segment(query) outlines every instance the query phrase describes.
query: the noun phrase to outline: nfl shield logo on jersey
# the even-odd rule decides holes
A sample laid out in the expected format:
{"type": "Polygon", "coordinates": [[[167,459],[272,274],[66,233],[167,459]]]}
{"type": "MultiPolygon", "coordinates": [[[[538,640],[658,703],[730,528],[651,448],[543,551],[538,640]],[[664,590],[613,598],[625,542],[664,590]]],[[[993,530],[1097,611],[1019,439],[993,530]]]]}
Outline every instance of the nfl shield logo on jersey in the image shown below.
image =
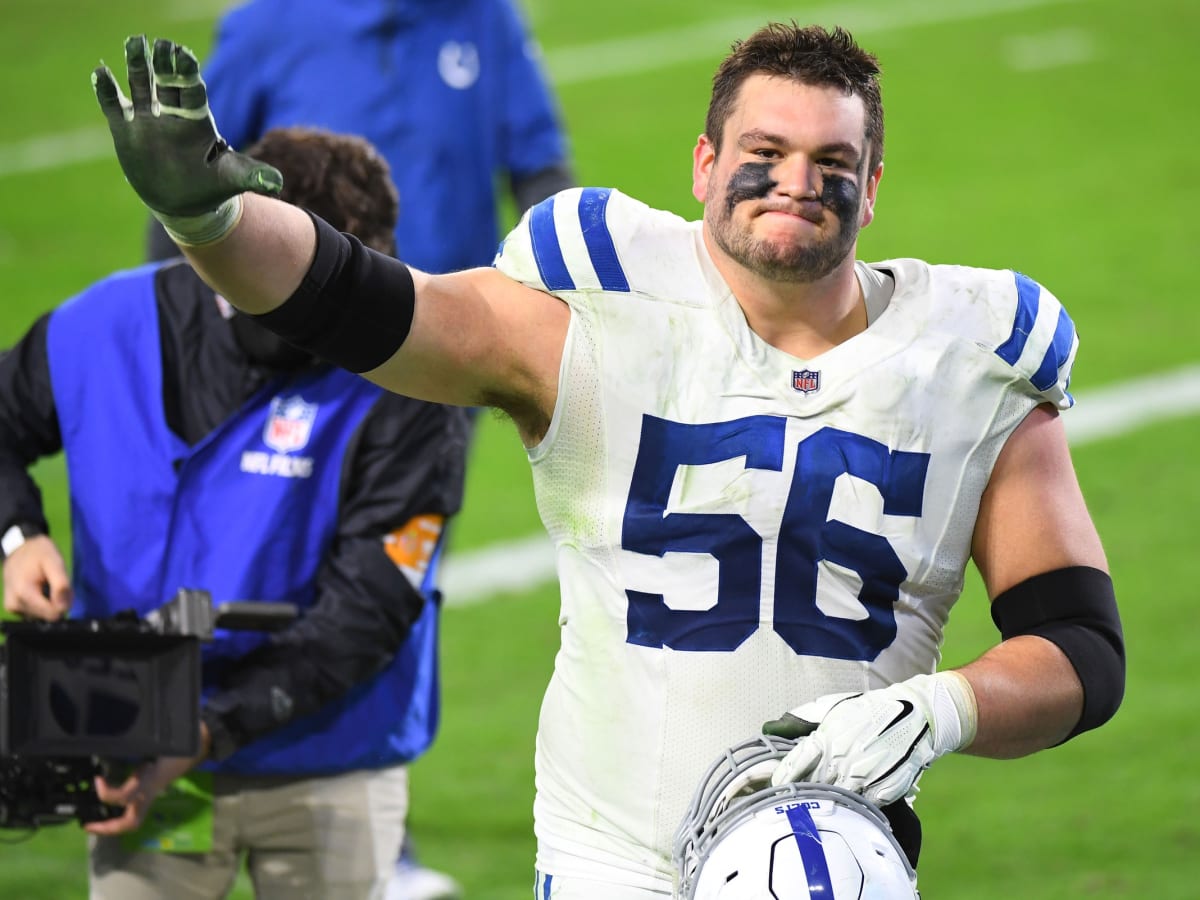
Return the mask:
{"type": "Polygon", "coordinates": [[[806,370],[793,371],[793,388],[797,391],[806,394],[817,391],[820,386],[820,371],[806,370]]]}
{"type": "Polygon", "coordinates": [[[277,396],[272,400],[269,414],[263,435],[264,442],[273,450],[279,453],[288,453],[303,448],[309,440],[318,408],[318,404],[308,404],[299,395],[288,397],[277,396]]]}

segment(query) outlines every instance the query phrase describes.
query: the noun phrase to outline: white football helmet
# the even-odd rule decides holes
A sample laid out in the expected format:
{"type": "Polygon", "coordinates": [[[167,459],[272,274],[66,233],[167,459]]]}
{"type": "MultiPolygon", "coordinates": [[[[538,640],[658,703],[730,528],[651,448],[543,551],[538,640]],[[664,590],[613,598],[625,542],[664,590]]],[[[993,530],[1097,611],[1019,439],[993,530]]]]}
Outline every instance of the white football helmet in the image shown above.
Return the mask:
{"type": "Polygon", "coordinates": [[[732,747],[715,762],[702,779],[676,835],[673,854],[677,872],[676,897],[682,900],[886,900],[918,898],[916,876],[882,812],[858,795],[831,785],[792,782],[773,788],[769,781],[775,766],[796,742],[772,736],[761,736],[732,747]]]}

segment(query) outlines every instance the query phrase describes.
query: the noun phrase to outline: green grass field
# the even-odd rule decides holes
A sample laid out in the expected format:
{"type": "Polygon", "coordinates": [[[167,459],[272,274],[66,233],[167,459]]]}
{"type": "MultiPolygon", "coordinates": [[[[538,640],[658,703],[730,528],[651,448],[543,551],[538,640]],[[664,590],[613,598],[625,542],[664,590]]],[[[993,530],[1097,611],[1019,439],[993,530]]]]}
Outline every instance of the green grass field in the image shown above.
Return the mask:
{"type": "MultiPolygon", "coordinates": [[[[875,222],[864,235],[859,254],[868,259],[912,255],[935,261],[1018,268],[1045,284],[1069,307],[1083,341],[1072,387],[1084,408],[1089,392],[1200,362],[1200,307],[1188,287],[1197,234],[1195,48],[1200,38],[1200,6],[1193,0],[864,0],[837,5],[611,0],[524,0],[559,87],[580,176],[694,218],[700,210],[690,194],[690,152],[703,120],[711,71],[730,41],[772,17],[845,24],[882,59],[888,123],[886,165],[875,222]]],[[[1076,448],[1080,478],[1107,547],[1126,626],[1130,673],[1125,703],[1114,722],[1057,750],[1014,762],[948,757],[927,774],[918,804],[927,834],[921,869],[923,896],[934,899],[1200,898],[1200,761],[1198,585],[1200,581],[1200,479],[1195,468],[1200,421],[1193,412],[1076,448]]],[[[140,261],[144,214],[111,155],[89,85],[89,70],[103,57],[118,70],[124,36],[139,30],[184,41],[205,57],[219,1],[49,0],[20,6],[6,0],[0,38],[0,348],[13,342],[37,315],[102,275],[140,261]]],[[[446,611],[444,634],[444,724],[434,749],[414,766],[412,826],[425,862],[453,872],[479,900],[528,900],[532,882],[532,751],[538,704],[556,652],[556,590],[548,586],[446,611]]],[[[502,422],[487,418],[475,445],[467,505],[455,532],[453,554],[537,530],[528,474],[515,434],[502,422]]],[[[0,898],[85,897],[83,833],[62,825],[0,848],[0,898]]],[[[949,664],[965,661],[996,639],[982,592],[974,580],[952,620],[944,653],[949,664]]],[[[38,467],[56,535],[67,534],[62,466],[53,460],[38,467]]]]}

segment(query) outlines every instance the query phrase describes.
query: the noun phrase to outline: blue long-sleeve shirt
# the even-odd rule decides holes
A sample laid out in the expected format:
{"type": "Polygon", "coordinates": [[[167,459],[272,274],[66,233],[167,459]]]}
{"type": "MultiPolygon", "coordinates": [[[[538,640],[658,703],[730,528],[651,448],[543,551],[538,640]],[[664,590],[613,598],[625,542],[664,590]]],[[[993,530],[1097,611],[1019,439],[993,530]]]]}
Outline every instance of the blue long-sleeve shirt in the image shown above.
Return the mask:
{"type": "Polygon", "coordinates": [[[373,143],[387,160],[401,200],[396,236],[398,256],[423,271],[444,272],[491,263],[498,245],[498,191],[505,179],[516,184],[550,170],[562,175],[529,203],[570,184],[568,150],[554,99],[539,64],[537,48],[511,0],[252,0],[229,11],[219,23],[214,50],[202,66],[215,121],[224,139],[241,151],[272,127],[302,125],[361,135],[373,143]]]}

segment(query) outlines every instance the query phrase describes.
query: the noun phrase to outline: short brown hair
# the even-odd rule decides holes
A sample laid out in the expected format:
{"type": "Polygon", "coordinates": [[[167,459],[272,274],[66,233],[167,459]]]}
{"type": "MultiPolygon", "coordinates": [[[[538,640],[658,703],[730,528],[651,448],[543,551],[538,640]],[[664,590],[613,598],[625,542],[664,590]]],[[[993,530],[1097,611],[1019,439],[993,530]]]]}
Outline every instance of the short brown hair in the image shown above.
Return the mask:
{"type": "Polygon", "coordinates": [[[866,140],[869,147],[869,172],[873,172],[882,160],[884,131],[882,101],[879,80],[880,69],[876,58],[859,47],[848,32],[837,26],[831,32],[820,26],[799,27],[794,21],[790,24],[776,23],[768,24],[744,40],[733,43],[731,52],[720,65],[713,78],[713,89],[706,120],[706,133],[716,152],[720,152],[725,124],[732,112],[741,86],[748,77],[758,73],[790,79],[810,86],[831,86],[862,99],[866,114],[866,140]]]}
{"type": "Polygon", "coordinates": [[[314,212],[340,231],[355,235],[367,246],[390,255],[395,253],[395,228],[399,208],[398,197],[387,163],[370,142],[360,137],[305,126],[269,129],[246,153],[279,169],[283,176],[281,199],[314,212]]]}

